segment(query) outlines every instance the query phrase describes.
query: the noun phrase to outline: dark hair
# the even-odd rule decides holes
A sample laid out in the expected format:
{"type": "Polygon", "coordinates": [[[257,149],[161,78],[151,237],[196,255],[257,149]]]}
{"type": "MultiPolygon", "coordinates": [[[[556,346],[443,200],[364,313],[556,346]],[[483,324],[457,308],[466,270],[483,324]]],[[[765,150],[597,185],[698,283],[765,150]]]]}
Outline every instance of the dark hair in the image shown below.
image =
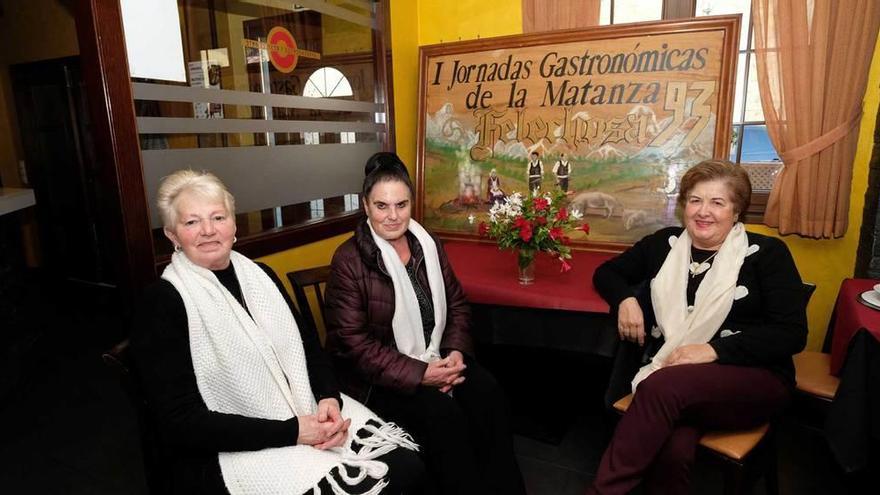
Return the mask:
{"type": "Polygon", "coordinates": [[[683,176],[680,182],[680,191],[678,197],[678,204],[683,208],[687,202],[687,197],[696,185],[703,182],[717,180],[724,180],[730,190],[731,200],[736,214],[742,214],[749,208],[751,196],[751,185],[749,177],[743,167],[726,160],[710,159],[701,162],[689,169],[683,176]]]}
{"type": "Polygon", "coordinates": [[[368,197],[373,187],[380,182],[396,181],[403,182],[408,188],[412,197],[415,198],[414,188],[406,167],[399,157],[394,152],[378,152],[373,155],[366,161],[364,169],[365,177],[363,184],[362,194],[365,201],[368,197]]]}

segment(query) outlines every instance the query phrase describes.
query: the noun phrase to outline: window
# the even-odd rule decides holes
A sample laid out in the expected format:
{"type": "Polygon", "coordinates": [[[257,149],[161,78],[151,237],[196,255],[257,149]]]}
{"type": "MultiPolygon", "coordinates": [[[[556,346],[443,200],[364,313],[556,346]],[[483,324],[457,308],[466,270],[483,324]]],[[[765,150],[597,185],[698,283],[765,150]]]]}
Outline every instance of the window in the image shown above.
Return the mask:
{"type": "Polygon", "coordinates": [[[601,0],[600,9],[600,24],[605,25],[649,21],[658,20],[662,19],[663,5],[663,0],[601,0]]]}
{"type": "Polygon", "coordinates": [[[319,199],[310,201],[310,218],[314,220],[323,218],[325,213],[324,210],[324,203],[323,199],[319,199]]]}
{"type": "MultiPolygon", "coordinates": [[[[351,85],[343,73],[336,69],[331,67],[325,67],[317,70],[310,76],[305,85],[303,96],[316,98],[353,96],[351,85]]],[[[305,144],[320,144],[319,133],[304,133],[303,137],[305,144]]],[[[352,132],[341,132],[340,137],[340,143],[356,143],[356,133],[352,132]]]]}
{"type": "Polygon", "coordinates": [[[742,164],[749,173],[753,189],[752,204],[745,216],[747,222],[757,222],[761,220],[769,192],[782,164],[770,140],[766,127],[759,94],[752,25],[751,0],[696,0],[696,16],[742,13],[742,19],[733,114],[732,138],[729,159],[733,162],[742,164]]]}
{"type": "Polygon", "coordinates": [[[600,6],[600,24],[607,24],[658,20],[663,17],[664,7],[668,10],[689,12],[692,7],[694,16],[742,14],[742,19],[733,114],[731,145],[729,160],[743,165],[749,173],[754,191],[750,215],[746,215],[748,221],[758,221],[766,203],[767,195],[782,165],[779,157],[769,138],[765,123],[758,86],[751,12],[751,0],[602,0],[600,6]]]}
{"type": "Polygon", "coordinates": [[[356,2],[337,0],[304,3],[255,0],[244,2],[204,2],[200,0],[177,0],[186,74],[186,83],[139,79],[132,81],[143,170],[150,208],[157,262],[170,253],[170,245],[163,237],[154,203],[160,178],[182,168],[207,169],[218,175],[236,196],[239,248],[254,257],[350,230],[361,216],[357,193],[361,188],[364,160],[373,153],[387,148],[390,141],[386,102],[392,98],[386,85],[387,2],[356,2]],[[320,232],[312,237],[303,232],[320,232]]]}
{"type": "Polygon", "coordinates": [[[337,69],[330,67],[324,67],[317,70],[308,77],[302,96],[319,98],[326,97],[330,97],[353,96],[351,85],[345,75],[337,69]]]}
{"type": "Polygon", "coordinates": [[[739,163],[748,163],[775,162],[775,166],[779,165],[779,158],[769,139],[764,121],[757,80],[757,66],[755,58],[754,37],[752,33],[751,2],[746,0],[696,0],[696,16],[738,13],[743,14],[742,33],[740,38],[736,90],[733,114],[733,133],[729,160],[739,163]]]}

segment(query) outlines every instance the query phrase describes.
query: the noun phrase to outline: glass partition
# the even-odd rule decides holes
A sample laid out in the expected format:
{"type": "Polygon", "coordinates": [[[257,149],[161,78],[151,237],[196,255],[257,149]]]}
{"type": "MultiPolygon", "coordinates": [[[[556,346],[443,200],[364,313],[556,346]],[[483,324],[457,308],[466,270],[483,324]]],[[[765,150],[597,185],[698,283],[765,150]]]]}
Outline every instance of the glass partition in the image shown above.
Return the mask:
{"type": "Polygon", "coordinates": [[[358,212],[364,160],[373,153],[388,147],[387,62],[384,3],[362,0],[299,0],[295,2],[274,0],[177,0],[187,77],[186,83],[137,79],[132,82],[147,197],[150,203],[157,257],[170,252],[170,245],[161,234],[160,221],[154,205],[157,186],[161,178],[181,168],[208,169],[223,179],[236,198],[239,240],[358,212]]]}

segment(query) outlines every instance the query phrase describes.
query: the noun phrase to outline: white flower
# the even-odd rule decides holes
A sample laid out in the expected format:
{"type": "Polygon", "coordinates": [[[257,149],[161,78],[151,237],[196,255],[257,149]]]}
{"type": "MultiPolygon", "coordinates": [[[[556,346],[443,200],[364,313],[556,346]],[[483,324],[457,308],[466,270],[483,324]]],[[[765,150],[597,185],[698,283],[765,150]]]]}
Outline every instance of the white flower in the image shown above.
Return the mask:
{"type": "Polygon", "coordinates": [[[514,192],[512,195],[507,198],[507,203],[511,205],[518,206],[522,206],[523,198],[522,199],[522,194],[518,192],[514,192]]]}
{"type": "Polygon", "coordinates": [[[575,220],[579,220],[583,218],[583,214],[578,210],[573,208],[570,212],[570,216],[575,220]]]}
{"type": "Polygon", "coordinates": [[[544,195],[544,199],[546,199],[548,206],[551,205],[552,205],[552,198],[550,194],[549,193],[544,195]]]}
{"type": "Polygon", "coordinates": [[[472,214],[469,214],[467,218],[469,224],[473,225],[476,217],[472,214]]]}

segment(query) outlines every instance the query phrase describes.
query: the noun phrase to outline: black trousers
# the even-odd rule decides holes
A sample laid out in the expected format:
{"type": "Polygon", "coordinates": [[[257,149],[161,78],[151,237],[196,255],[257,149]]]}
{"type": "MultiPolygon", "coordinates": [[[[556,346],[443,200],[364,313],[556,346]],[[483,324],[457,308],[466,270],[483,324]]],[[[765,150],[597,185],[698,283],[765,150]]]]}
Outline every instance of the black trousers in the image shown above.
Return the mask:
{"type": "Polygon", "coordinates": [[[536,189],[541,187],[542,183],[542,178],[540,177],[529,177],[528,182],[529,192],[533,191],[536,189]]]}
{"type": "Polygon", "coordinates": [[[587,491],[587,495],[625,495],[642,482],[647,494],[687,494],[690,487],[690,476],[697,445],[704,431],[712,429],[731,430],[755,427],[779,414],[789,400],[789,390],[785,383],[771,371],[755,367],[703,363],[668,366],[656,371],[639,384],[631,405],[620,421],[599,465],[592,487],[587,491]]]}
{"type": "Polygon", "coordinates": [[[472,359],[466,358],[465,381],[453,390],[452,396],[442,393],[437,388],[422,386],[412,395],[405,395],[393,390],[374,386],[367,405],[384,419],[398,423],[410,432],[420,447],[428,472],[426,493],[447,495],[472,494],[525,495],[525,490],[522,478],[514,453],[506,398],[494,377],[472,359]]]}
{"type": "Polygon", "coordinates": [[[563,178],[559,178],[557,179],[557,183],[562,191],[567,192],[569,187],[569,180],[568,176],[563,178]]]}

